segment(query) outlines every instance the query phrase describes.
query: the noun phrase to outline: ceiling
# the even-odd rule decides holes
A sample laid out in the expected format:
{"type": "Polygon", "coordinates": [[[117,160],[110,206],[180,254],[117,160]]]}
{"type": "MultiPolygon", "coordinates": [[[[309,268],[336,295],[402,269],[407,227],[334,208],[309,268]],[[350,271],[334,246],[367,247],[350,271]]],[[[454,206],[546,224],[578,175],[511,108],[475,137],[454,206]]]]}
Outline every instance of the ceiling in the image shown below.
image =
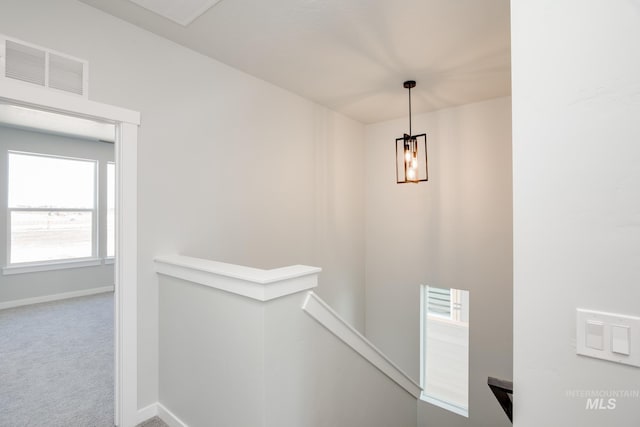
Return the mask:
{"type": "Polygon", "coordinates": [[[180,25],[127,0],[79,0],[124,20],[365,123],[373,123],[408,115],[407,91],[401,84],[407,79],[417,80],[417,86],[412,92],[413,113],[418,113],[510,95],[510,0],[222,0],[187,26],[180,25]]]}

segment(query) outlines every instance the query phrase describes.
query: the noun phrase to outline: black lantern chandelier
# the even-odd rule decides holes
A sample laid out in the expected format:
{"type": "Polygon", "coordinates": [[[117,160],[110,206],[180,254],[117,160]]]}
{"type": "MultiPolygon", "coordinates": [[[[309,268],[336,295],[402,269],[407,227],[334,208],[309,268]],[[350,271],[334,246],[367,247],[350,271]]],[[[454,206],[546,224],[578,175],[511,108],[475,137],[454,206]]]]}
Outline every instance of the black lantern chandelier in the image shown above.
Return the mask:
{"type": "Polygon", "coordinates": [[[403,137],[396,139],[396,169],[397,183],[416,183],[428,180],[427,157],[426,134],[412,135],[411,106],[411,89],[416,86],[416,82],[412,80],[404,82],[403,87],[409,90],[409,134],[405,133],[403,137]]]}

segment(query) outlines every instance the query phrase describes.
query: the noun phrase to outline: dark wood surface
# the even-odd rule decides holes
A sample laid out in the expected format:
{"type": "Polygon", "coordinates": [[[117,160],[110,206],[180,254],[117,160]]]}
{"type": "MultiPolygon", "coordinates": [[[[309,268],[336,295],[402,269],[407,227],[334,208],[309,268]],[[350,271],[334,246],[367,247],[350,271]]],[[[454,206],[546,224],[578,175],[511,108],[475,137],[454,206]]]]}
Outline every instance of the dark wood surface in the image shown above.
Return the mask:
{"type": "Polygon", "coordinates": [[[513,391],[513,382],[492,377],[488,377],[487,383],[509,419],[512,423],[513,405],[512,399],[513,391]]]}

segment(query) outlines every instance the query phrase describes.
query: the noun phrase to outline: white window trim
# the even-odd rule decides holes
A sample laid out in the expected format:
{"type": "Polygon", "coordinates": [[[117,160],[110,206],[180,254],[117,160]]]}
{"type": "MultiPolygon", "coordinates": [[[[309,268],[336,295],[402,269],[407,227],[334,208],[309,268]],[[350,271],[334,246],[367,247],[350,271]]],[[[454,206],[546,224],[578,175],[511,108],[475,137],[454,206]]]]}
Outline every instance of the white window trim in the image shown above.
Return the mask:
{"type": "Polygon", "coordinates": [[[91,257],[89,258],[76,258],[68,260],[59,260],[44,262],[22,263],[10,265],[2,268],[3,275],[9,275],[47,271],[96,266],[102,265],[102,260],[99,258],[91,257]]]}
{"type": "MultiPolygon", "coordinates": [[[[98,174],[100,163],[98,160],[92,159],[62,156],[42,153],[23,151],[8,150],[8,155],[12,154],[44,158],[58,159],[80,161],[93,163],[94,169],[93,208],[29,208],[22,207],[18,208],[8,207],[8,199],[7,202],[7,230],[6,253],[7,257],[5,266],[3,269],[3,274],[11,274],[24,273],[36,271],[56,270],[66,268],[75,268],[72,266],[66,266],[73,262],[77,262],[81,263],[87,259],[97,259],[99,253],[98,242],[98,225],[101,219],[99,214],[98,203],[99,194],[98,179],[98,174]],[[12,263],[11,258],[12,244],[11,246],[12,234],[12,226],[11,222],[12,212],[92,212],[91,237],[91,253],[90,257],[82,257],[47,260],[40,260],[29,262],[12,263]],[[15,273],[7,273],[4,271],[15,271],[15,273]],[[30,269],[30,267],[37,267],[37,269],[30,269]]],[[[10,184],[7,179],[7,190],[10,184]]],[[[10,192],[7,191],[7,199],[10,192]]],[[[6,160],[9,162],[9,155],[6,160]]],[[[79,268],[85,265],[78,265],[79,268]]],[[[7,171],[9,170],[7,162],[7,171]]]]}
{"type": "Polygon", "coordinates": [[[464,408],[457,406],[445,401],[435,398],[427,394],[423,391],[421,394],[420,399],[423,401],[439,407],[454,413],[468,418],[469,414],[468,408],[464,408]]]}
{"type": "Polygon", "coordinates": [[[420,386],[422,390],[420,400],[465,417],[469,418],[469,407],[461,407],[437,398],[430,395],[425,392],[426,384],[425,358],[426,350],[426,335],[427,331],[426,318],[429,317],[435,318],[439,321],[443,321],[454,324],[462,324],[466,323],[458,320],[452,320],[450,317],[437,314],[427,313],[427,307],[428,285],[421,284],[420,287],[420,386]]]}
{"type": "MultiPolygon", "coordinates": [[[[109,229],[108,231],[109,213],[109,207],[108,203],[109,195],[109,187],[110,183],[108,179],[109,173],[108,175],[109,166],[113,164],[114,170],[114,181],[115,181],[115,162],[111,161],[107,161],[105,164],[105,168],[104,172],[105,182],[104,190],[105,194],[104,201],[104,238],[100,240],[104,241],[104,244],[101,243],[104,256],[105,264],[113,264],[113,260],[115,259],[115,241],[116,237],[115,228],[115,217],[114,220],[114,231],[113,235],[114,243],[114,255],[109,255],[108,251],[109,229]],[[111,260],[111,262],[107,262],[107,260],[111,260]]],[[[113,183],[113,189],[115,194],[115,182],[113,183]]],[[[116,201],[114,196],[114,209],[116,201]]]]}

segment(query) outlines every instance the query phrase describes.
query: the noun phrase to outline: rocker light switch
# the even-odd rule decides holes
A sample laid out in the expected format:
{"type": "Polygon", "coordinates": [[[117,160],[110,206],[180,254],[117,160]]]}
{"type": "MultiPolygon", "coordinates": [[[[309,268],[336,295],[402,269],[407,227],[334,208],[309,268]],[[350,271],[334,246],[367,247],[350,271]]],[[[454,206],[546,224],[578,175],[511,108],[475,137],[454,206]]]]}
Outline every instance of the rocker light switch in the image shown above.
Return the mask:
{"type": "Polygon", "coordinates": [[[586,342],[586,347],[593,349],[600,350],[604,350],[604,323],[599,321],[587,320],[585,330],[586,334],[585,338],[586,342]]]}
{"type": "Polygon", "coordinates": [[[612,341],[611,346],[611,350],[612,352],[624,355],[630,355],[629,329],[631,329],[627,326],[621,325],[612,325],[611,330],[612,341]]]}
{"type": "Polygon", "coordinates": [[[575,338],[576,354],[604,360],[616,363],[634,366],[640,368],[640,317],[578,308],[576,312],[576,334],[575,338]]]}

